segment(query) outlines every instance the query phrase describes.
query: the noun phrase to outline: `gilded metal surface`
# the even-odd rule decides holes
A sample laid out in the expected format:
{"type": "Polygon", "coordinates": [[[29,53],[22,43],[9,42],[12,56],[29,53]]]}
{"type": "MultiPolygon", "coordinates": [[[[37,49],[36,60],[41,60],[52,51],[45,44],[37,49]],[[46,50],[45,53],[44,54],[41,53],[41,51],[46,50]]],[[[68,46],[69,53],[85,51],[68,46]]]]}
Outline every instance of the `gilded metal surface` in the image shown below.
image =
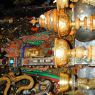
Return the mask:
{"type": "Polygon", "coordinates": [[[62,9],[69,6],[68,5],[69,0],[58,0],[56,1],[57,5],[57,9],[62,9]]]}
{"type": "Polygon", "coordinates": [[[93,0],[82,0],[82,3],[85,3],[95,6],[95,1],[93,0]]]}
{"type": "MultiPolygon", "coordinates": [[[[64,36],[70,35],[68,34],[71,32],[71,28],[73,27],[78,30],[80,27],[84,27],[84,29],[88,29],[87,28],[91,30],[91,31],[95,29],[95,16],[84,17],[83,20],[80,20],[80,18],[76,18],[75,21],[72,22],[68,16],[64,11],[65,10],[59,10],[53,9],[55,10],[51,10],[47,12],[46,12],[39,17],[39,23],[41,26],[42,27],[47,28],[49,30],[55,30],[53,31],[58,32],[59,37],[64,36]]],[[[75,30],[74,32],[76,32],[75,30]]]]}
{"type": "Polygon", "coordinates": [[[64,73],[60,73],[60,82],[59,80],[60,88],[59,87],[58,92],[62,92],[67,91],[70,87],[70,83],[69,85],[70,79],[69,75],[64,73]]]}
{"type": "MultiPolygon", "coordinates": [[[[65,36],[69,34],[70,32],[70,20],[67,14],[65,14],[64,10],[60,10],[55,9],[51,10],[47,12],[46,12],[39,17],[39,25],[40,23],[41,27],[48,28],[48,30],[54,30],[54,32],[58,32],[59,36],[65,36]]],[[[33,21],[34,23],[34,20],[33,21]]],[[[31,22],[32,24],[32,21],[31,22]]]]}
{"type": "Polygon", "coordinates": [[[69,57],[68,52],[70,49],[69,45],[68,44],[65,40],[61,39],[57,39],[56,37],[55,41],[54,45],[55,43],[54,50],[54,56],[55,64],[56,66],[60,66],[64,65],[69,61],[69,57]]]}
{"type": "Polygon", "coordinates": [[[91,16],[89,17],[85,17],[83,21],[77,18],[76,18],[75,22],[71,22],[71,26],[75,26],[76,29],[79,29],[81,26],[85,28],[83,29],[87,29],[87,28],[91,30],[91,31],[95,29],[95,16],[91,16]]]}
{"type": "Polygon", "coordinates": [[[89,46],[86,48],[81,47],[77,47],[73,49],[70,49],[69,45],[68,44],[65,40],[61,39],[57,39],[56,37],[55,41],[54,52],[54,58],[56,66],[62,66],[63,64],[63,66],[67,63],[69,62],[70,57],[83,58],[87,57],[89,59],[94,59],[95,57],[95,52],[94,52],[95,50],[95,46],[89,46]]]}
{"type": "Polygon", "coordinates": [[[86,17],[90,17],[91,15],[94,16],[95,14],[95,8],[92,6],[85,3],[82,3],[83,0],[79,0],[75,5],[74,12],[75,10],[75,18],[80,18],[80,20],[83,20],[85,16],[86,17]]]}
{"type": "Polygon", "coordinates": [[[77,86],[81,88],[88,89],[95,89],[95,78],[89,79],[84,78],[80,78],[78,79],[77,80],[77,86]]]}
{"type": "Polygon", "coordinates": [[[26,48],[25,51],[25,57],[37,57],[39,54],[39,49],[34,47],[35,48],[26,48]]]}

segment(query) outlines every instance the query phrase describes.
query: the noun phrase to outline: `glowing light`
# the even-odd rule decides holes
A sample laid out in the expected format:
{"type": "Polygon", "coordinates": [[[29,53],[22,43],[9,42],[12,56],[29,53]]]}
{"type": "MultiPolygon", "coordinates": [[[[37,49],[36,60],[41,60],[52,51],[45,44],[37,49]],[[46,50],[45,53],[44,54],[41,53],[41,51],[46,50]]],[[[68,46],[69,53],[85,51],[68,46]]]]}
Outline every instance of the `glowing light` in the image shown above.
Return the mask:
{"type": "Polygon", "coordinates": [[[59,21],[59,27],[63,27],[62,28],[66,27],[66,23],[62,21],[59,21]]]}
{"type": "Polygon", "coordinates": [[[85,11],[82,10],[79,12],[83,13],[85,11]]]}
{"type": "Polygon", "coordinates": [[[45,19],[45,16],[42,14],[40,17],[40,18],[45,19]]]}
{"type": "Polygon", "coordinates": [[[55,56],[59,58],[62,58],[63,54],[63,49],[62,48],[58,48],[55,52],[55,56]]]}
{"type": "Polygon", "coordinates": [[[56,3],[56,0],[54,0],[53,3],[56,3]]]}
{"type": "Polygon", "coordinates": [[[80,20],[82,20],[83,21],[86,16],[87,18],[87,15],[85,14],[81,14],[80,16],[80,20]]]}
{"type": "Polygon", "coordinates": [[[61,85],[65,85],[69,82],[66,80],[61,80],[57,83],[61,85]]]}
{"type": "Polygon", "coordinates": [[[89,86],[87,86],[87,89],[89,89],[89,86]]]}

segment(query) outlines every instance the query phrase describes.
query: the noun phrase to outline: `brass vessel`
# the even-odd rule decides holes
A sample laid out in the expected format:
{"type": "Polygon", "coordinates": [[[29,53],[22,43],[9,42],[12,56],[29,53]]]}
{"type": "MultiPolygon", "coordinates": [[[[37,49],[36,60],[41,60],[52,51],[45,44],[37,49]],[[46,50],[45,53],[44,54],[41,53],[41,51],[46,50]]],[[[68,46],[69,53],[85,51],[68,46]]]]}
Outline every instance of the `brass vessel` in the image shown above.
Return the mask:
{"type": "MultiPolygon", "coordinates": [[[[64,36],[65,36],[69,35],[72,30],[72,26],[74,29],[79,29],[82,25],[86,30],[87,28],[91,30],[91,31],[95,29],[95,16],[85,17],[83,21],[82,21],[78,18],[75,19],[75,21],[71,21],[69,17],[64,11],[65,10],[59,9],[61,10],[54,9],[53,10],[49,10],[51,11],[46,12],[40,16],[37,20],[35,19],[31,20],[30,23],[35,24],[37,22],[39,22],[40,26],[44,28],[47,28],[49,30],[53,30],[54,32],[58,32],[59,37],[64,36]]],[[[75,30],[74,32],[76,32],[75,30]]]]}
{"type": "Polygon", "coordinates": [[[59,83],[60,87],[58,90],[58,92],[64,92],[70,89],[72,85],[72,78],[70,78],[70,76],[68,74],[64,73],[61,72],[60,75],[60,79],[59,83]]]}
{"type": "Polygon", "coordinates": [[[87,57],[89,59],[94,59],[95,57],[95,46],[90,46],[86,48],[82,47],[77,47],[73,49],[70,49],[69,45],[66,40],[55,38],[54,49],[54,55],[55,65],[59,67],[62,66],[63,66],[69,62],[70,57],[83,58],[87,57]]]}
{"type": "Polygon", "coordinates": [[[64,10],[60,10],[54,9],[55,10],[50,10],[50,11],[43,13],[45,14],[40,15],[39,19],[35,20],[36,19],[31,20],[31,22],[29,23],[36,24],[34,23],[39,22],[40,26],[44,28],[47,28],[49,30],[53,30],[54,32],[58,32],[59,36],[64,36],[69,34],[70,30],[70,22],[69,18],[67,14],[65,14],[64,10]]]}
{"type": "Polygon", "coordinates": [[[84,78],[76,78],[76,79],[72,77],[68,74],[66,73],[62,73],[61,71],[60,76],[59,86],[60,86],[58,90],[58,92],[65,92],[75,87],[85,89],[89,90],[87,89],[95,89],[95,78],[90,79],[84,78]]]}

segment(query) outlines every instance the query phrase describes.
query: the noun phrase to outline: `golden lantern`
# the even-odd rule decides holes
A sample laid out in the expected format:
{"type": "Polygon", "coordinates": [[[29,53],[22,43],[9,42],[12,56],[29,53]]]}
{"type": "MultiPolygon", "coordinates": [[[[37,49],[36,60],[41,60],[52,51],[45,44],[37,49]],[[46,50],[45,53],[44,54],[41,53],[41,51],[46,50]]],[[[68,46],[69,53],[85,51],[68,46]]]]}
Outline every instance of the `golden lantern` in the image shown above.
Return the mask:
{"type": "Polygon", "coordinates": [[[82,25],[86,30],[87,28],[91,30],[91,31],[95,29],[95,16],[85,17],[83,21],[82,21],[78,18],[75,19],[75,21],[71,21],[67,14],[63,11],[65,10],[59,9],[61,10],[54,9],[52,10],[51,10],[47,12],[46,12],[39,17],[40,18],[36,20],[36,19],[31,20],[30,23],[35,24],[37,22],[39,22],[40,26],[44,28],[47,28],[49,30],[53,30],[54,32],[58,32],[59,37],[64,36],[70,35],[68,34],[72,31],[72,27],[74,27],[74,29],[79,29],[82,25]]]}
{"type": "MultiPolygon", "coordinates": [[[[48,11],[41,15],[40,16],[38,19],[34,19],[30,21],[30,23],[35,24],[37,22],[39,22],[40,26],[44,28],[48,28],[47,29],[52,31],[53,30],[54,32],[58,32],[59,37],[64,36],[66,36],[72,33],[70,33],[70,32],[74,33],[72,32],[76,33],[76,32],[75,30],[80,28],[81,26],[85,28],[86,30],[87,28],[91,30],[91,31],[95,29],[95,16],[85,17],[83,21],[79,21],[81,20],[78,18],[75,19],[75,21],[71,21],[71,20],[67,14],[64,9],[66,7],[68,7],[68,4],[69,0],[56,0],[55,1],[57,5],[57,9],[55,9],[48,11]]],[[[92,3],[94,4],[95,2],[92,0],[82,0],[83,4],[84,2],[88,3],[87,2],[92,4],[92,3]]],[[[79,0],[70,0],[72,2],[76,2],[79,0]]],[[[74,8],[74,6],[72,3],[70,6],[72,8],[74,8]]]]}
{"type": "Polygon", "coordinates": [[[67,14],[65,14],[64,10],[60,10],[54,9],[55,10],[51,10],[47,12],[46,12],[39,17],[40,18],[36,20],[34,19],[29,22],[33,24],[35,24],[33,23],[39,22],[40,26],[44,28],[47,28],[49,30],[53,30],[54,32],[58,32],[59,36],[65,36],[69,34],[70,32],[70,22],[69,18],[67,14]]]}
{"type": "Polygon", "coordinates": [[[69,63],[69,56],[68,52],[70,49],[69,45],[68,44],[65,40],[61,39],[57,39],[56,37],[54,45],[54,58],[55,64],[56,66],[60,66],[65,65],[68,61],[69,63]]]}
{"type": "Polygon", "coordinates": [[[63,66],[68,63],[71,56],[73,57],[80,58],[88,57],[88,59],[94,59],[95,57],[95,46],[90,46],[86,49],[82,47],[77,47],[73,49],[70,49],[69,45],[68,44],[65,40],[56,38],[55,40],[54,47],[54,59],[56,67],[59,66],[57,67],[63,66]]]}

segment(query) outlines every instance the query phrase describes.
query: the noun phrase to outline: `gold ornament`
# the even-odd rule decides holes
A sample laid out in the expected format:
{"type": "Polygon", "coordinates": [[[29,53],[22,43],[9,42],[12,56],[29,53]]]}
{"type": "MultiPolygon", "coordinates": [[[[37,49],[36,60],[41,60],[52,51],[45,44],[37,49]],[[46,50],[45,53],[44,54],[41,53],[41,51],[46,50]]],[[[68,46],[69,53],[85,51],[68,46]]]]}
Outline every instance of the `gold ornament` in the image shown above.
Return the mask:
{"type": "MultiPolygon", "coordinates": [[[[59,9],[61,10],[54,9],[52,10],[51,10],[47,12],[46,12],[39,17],[39,19],[35,20],[36,19],[31,20],[31,23],[35,24],[33,23],[38,22],[39,22],[40,26],[44,28],[47,28],[49,30],[53,30],[54,32],[58,32],[59,37],[64,36],[65,36],[69,35],[72,30],[72,27],[74,27],[74,29],[79,29],[82,25],[86,30],[87,28],[91,30],[91,31],[95,29],[95,16],[85,17],[83,21],[82,21],[78,18],[75,19],[75,21],[71,21],[67,14],[64,12],[64,10],[59,9]]],[[[77,32],[75,31],[74,31],[75,33],[77,32]]],[[[71,7],[73,7],[72,5],[71,7]]]]}
{"type": "Polygon", "coordinates": [[[82,0],[82,3],[85,3],[95,6],[95,0],[82,0]]]}
{"type": "Polygon", "coordinates": [[[69,75],[61,72],[60,75],[60,79],[59,83],[60,87],[58,90],[58,92],[64,92],[68,90],[72,85],[72,80],[69,75]]]}
{"type": "Polygon", "coordinates": [[[73,49],[70,49],[69,45],[68,45],[67,41],[64,41],[66,40],[56,38],[55,40],[54,47],[54,55],[55,65],[61,67],[59,66],[63,66],[68,63],[71,56],[74,57],[78,58],[82,58],[87,57],[89,59],[94,59],[95,57],[95,46],[90,46],[85,49],[86,48],[81,47],[77,47],[73,49]]]}

